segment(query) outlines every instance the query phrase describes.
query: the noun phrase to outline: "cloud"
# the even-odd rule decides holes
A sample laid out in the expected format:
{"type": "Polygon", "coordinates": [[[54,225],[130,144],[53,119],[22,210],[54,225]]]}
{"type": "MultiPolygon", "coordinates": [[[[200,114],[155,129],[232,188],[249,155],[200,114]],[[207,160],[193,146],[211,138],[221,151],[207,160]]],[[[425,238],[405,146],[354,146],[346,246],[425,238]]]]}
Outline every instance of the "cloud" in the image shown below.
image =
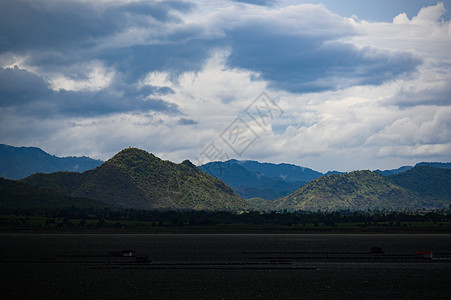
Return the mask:
{"type": "Polygon", "coordinates": [[[361,34],[352,37],[351,42],[360,47],[371,45],[372,47],[405,50],[414,53],[424,59],[441,61],[442,63],[450,60],[449,49],[451,46],[451,22],[441,18],[446,10],[442,2],[438,2],[436,5],[424,8],[415,16],[410,20],[405,13],[401,13],[393,19],[393,23],[372,23],[364,21],[360,21],[355,24],[356,28],[361,34]]]}
{"type": "Polygon", "coordinates": [[[194,120],[183,118],[181,118],[177,123],[180,125],[195,125],[199,123],[194,120]]]}
{"type": "Polygon", "coordinates": [[[0,68],[0,107],[10,106],[14,105],[19,106],[33,101],[33,99],[39,99],[52,93],[49,89],[48,85],[44,79],[36,75],[21,69],[16,66],[13,68],[5,68],[7,69],[0,68]]]}
{"type": "Polygon", "coordinates": [[[113,81],[115,73],[106,69],[101,63],[90,62],[90,63],[81,64],[74,70],[67,69],[65,74],[58,74],[50,75],[48,80],[53,90],[80,91],[98,91],[108,87],[113,81]]]}
{"type": "Polygon", "coordinates": [[[352,21],[331,13],[322,5],[302,4],[278,9],[240,4],[206,16],[199,16],[199,21],[187,22],[172,11],[185,13],[193,9],[193,5],[183,2],[134,2],[122,4],[103,5],[84,2],[57,2],[5,1],[3,11],[11,11],[11,15],[20,14],[24,17],[12,19],[9,15],[3,22],[1,35],[11,45],[2,47],[3,51],[16,51],[26,56],[26,64],[40,68],[42,72],[53,73],[60,72],[63,67],[79,65],[81,59],[88,61],[99,61],[121,75],[123,81],[131,84],[141,79],[150,71],[169,71],[174,79],[186,72],[198,72],[209,57],[217,50],[231,49],[227,62],[228,68],[241,68],[257,73],[260,78],[269,82],[272,87],[298,93],[341,89],[355,85],[379,84],[413,72],[422,61],[413,54],[402,51],[388,51],[371,47],[360,48],[341,39],[359,34],[352,21]],[[34,26],[33,35],[29,29],[34,26]]]}
{"type": "Polygon", "coordinates": [[[377,85],[397,78],[402,75],[414,72],[423,61],[411,53],[403,51],[390,51],[369,47],[360,48],[348,43],[341,41],[341,39],[358,34],[352,22],[333,14],[322,6],[316,5],[299,5],[278,10],[269,10],[265,8],[241,7],[230,11],[225,14],[225,23],[236,24],[231,26],[225,26],[225,31],[233,49],[227,62],[230,67],[247,69],[259,73],[261,79],[269,81],[272,87],[296,93],[324,91],[341,89],[356,85],[377,85]]]}
{"type": "Polygon", "coordinates": [[[439,106],[451,106],[451,87],[448,82],[451,82],[451,73],[449,70],[445,76],[442,74],[430,74],[428,79],[420,77],[417,80],[404,84],[392,98],[388,99],[388,102],[403,107],[422,106],[426,105],[439,106]]]}
{"type": "Polygon", "coordinates": [[[417,15],[409,19],[405,13],[401,13],[394,18],[392,23],[376,23],[362,22],[356,23],[356,28],[361,31],[361,35],[353,37],[351,41],[360,47],[366,47],[389,48],[398,50],[405,49],[421,58],[423,63],[416,68],[416,72],[405,78],[398,78],[396,90],[391,96],[386,98],[386,103],[403,107],[408,107],[428,105],[437,106],[446,106],[451,104],[451,89],[449,85],[451,70],[451,57],[448,52],[451,47],[451,22],[443,19],[446,10],[443,2],[439,2],[435,5],[422,8],[417,15]]]}
{"type": "Polygon", "coordinates": [[[404,146],[421,148],[422,145],[438,145],[436,146],[449,144],[451,140],[451,108],[445,107],[438,109],[421,107],[411,108],[416,114],[402,114],[401,117],[388,124],[378,132],[373,134],[366,143],[370,144],[393,148],[395,146],[404,146]]]}
{"type": "Polygon", "coordinates": [[[8,111],[14,111],[19,114],[33,115],[42,117],[57,116],[70,116],[74,117],[81,116],[85,117],[124,112],[140,112],[155,111],[164,112],[170,114],[178,114],[179,111],[176,105],[151,97],[155,92],[162,93],[169,93],[171,90],[151,87],[140,87],[127,85],[117,82],[114,89],[104,89],[97,91],[69,91],[62,89],[56,91],[51,89],[44,79],[25,70],[14,68],[0,68],[0,108],[8,108],[8,111]]]}
{"type": "Polygon", "coordinates": [[[0,54],[14,53],[14,57],[21,57],[23,63],[22,68],[34,68],[40,73],[48,75],[52,73],[64,73],[68,68],[73,70],[87,61],[98,61],[130,77],[126,80],[131,83],[150,69],[162,69],[170,66],[175,70],[183,70],[196,65],[195,56],[205,55],[203,45],[180,48],[180,41],[184,36],[189,39],[196,34],[196,28],[190,28],[175,14],[189,12],[195,5],[187,2],[179,1],[135,2],[121,2],[53,1],[7,0],[0,2],[0,54]],[[162,42],[167,47],[161,47],[162,42]]]}
{"type": "MultiPolygon", "coordinates": [[[[125,147],[134,146],[146,149],[166,159],[181,161],[189,157],[193,162],[210,142],[220,140],[218,136],[238,116],[250,122],[243,111],[264,89],[285,112],[264,131],[250,123],[260,136],[241,158],[294,163],[319,169],[394,168],[397,163],[410,164],[420,157],[441,160],[449,160],[450,120],[450,22],[441,18],[445,8],[442,2],[424,9],[410,19],[400,11],[394,22],[369,22],[362,19],[349,19],[336,14],[322,5],[305,4],[287,5],[285,1],[191,1],[58,1],[0,0],[0,137],[3,143],[40,146],[53,153],[61,155],[86,155],[106,159],[125,147]]],[[[227,145],[218,143],[231,157],[235,157],[227,145]]]]}
{"type": "Polygon", "coordinates": [[[249,4],[265,6],[270,5],[276,3],[276,0],[235,0],[236,2],[240,2],[249,4]]]}
{"type": "Polygon", "coordinates": [[[90,46],[96,39],[109,36],[122,31],[124,27],[149,25],[151,19],[160,22],[179,21],[170,11],[189,11],[194,5],[180,1],[152,2],[98,3],[79,1],[59,1],[5,0],[0,2],[0,36],[2,36],[2,43],[0,47],[0,52],[7,51],[23,51],[28,52],[30,48],[37,49],[69,48],[73,47],[90,46]]]}
{"type": "Polygon", "coordinates": [[[402,13],[397,16],[393,19],[393,23],[398,24],[404,24],[427,25],[433,23],[440,22],[441,17],[446,13],[446,10],[443,2],[437,2],[436,6],[423,7],[416,16],[409,20],[406,13],[402,13]]]}

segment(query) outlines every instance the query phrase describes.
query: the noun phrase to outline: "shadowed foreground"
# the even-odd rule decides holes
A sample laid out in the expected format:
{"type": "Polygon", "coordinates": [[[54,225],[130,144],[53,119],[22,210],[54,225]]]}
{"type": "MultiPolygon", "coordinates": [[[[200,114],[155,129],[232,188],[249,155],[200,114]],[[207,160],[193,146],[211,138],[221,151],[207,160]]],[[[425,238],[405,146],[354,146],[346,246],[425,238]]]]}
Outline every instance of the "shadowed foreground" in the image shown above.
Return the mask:
{"type": "Polygon", "coordinates": [[[2,278],[0,296],[4,299],[31,297],[64,298],[106,298],[199,299],[256,299],[343,298],[398,299],[447,298],[450,293],[449,279],[451,275],[451,235],[317,235],[175,235],[59,235],[2,235],[1,260],[2,278]],[[426,258],[416,251],[433,251],[433,258],[426,258]],[[122,256],[121,250],[133,250],[132,257],[122,256]]]}

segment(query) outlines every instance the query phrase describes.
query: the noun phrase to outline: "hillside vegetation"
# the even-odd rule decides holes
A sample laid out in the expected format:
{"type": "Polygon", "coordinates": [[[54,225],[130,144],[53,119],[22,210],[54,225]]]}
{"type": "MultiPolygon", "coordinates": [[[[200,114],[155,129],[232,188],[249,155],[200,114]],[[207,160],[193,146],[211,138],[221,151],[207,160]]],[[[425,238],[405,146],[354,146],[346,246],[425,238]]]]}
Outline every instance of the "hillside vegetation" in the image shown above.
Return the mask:
{"type": "Polygon", "coordinates": [[[249,209],[249,205],[242,199],[229,187],[220,180],[201,171],[189,161],[178,164],[162,160],[150,153],[134,148],[128,148],[118,153],[112,158],[97,168],[83,173],[65,172],[60,172],[49,174],[36,174],[22,180],[33,185],[50,188],[69,195],[94,199],[114,206],[145,209],[168,209],[223,210],[237,211],[249,209]]]}
{"type": "Polygon", "coordinates": [[[451,169],[431,167],[423,165],[419,165],[405,172],[390,176],[387,178],[392,182],[398,185],[414,192],[426,202],[435,200],[451,202],[451,169]]]}
{"type": "Polygon", "coordinates": [[[393,183],[378,173],[369,171],[356,171],[350,173],[344,174],[324,176],[310,182],[293,193],[288,196],[279,199],[275,204],[275,208],[279,210],[299,210],[312,211],[321,210],[325,211],[348,210],[364,210],[383,209],[394,210],[417,209],[421,207],[418,196],[414,193],[393,183]]]}
{"type": "Polygon", "coordinates": [[[68,196],[48,188],[43,188],[30,185],[23,182],[19,182],[0,178],[0,208],[3,212],[18,209],[32,209],[34,208],[42,210],[49,209],[64,209],[73,207],[76,208],[94,208],[96,209],[109,207],[109,205],[90,199],[68,196]]]}

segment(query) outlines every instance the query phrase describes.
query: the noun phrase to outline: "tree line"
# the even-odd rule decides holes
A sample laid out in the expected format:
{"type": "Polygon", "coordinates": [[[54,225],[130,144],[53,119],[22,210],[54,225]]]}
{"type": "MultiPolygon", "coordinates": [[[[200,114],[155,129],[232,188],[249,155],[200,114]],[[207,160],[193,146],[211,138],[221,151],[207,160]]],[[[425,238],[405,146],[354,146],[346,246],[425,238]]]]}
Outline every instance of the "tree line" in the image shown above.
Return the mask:
{"type": "Polygon", "coordinates": [[[48,210],[34,209],[23,210],[7,209],[0,210],[1,216],[38,217],[43,217],[49,219],[80,220],[84,224],[89,220],[96,220],[100,227],[108,221],[119,222],[148,222],[156,226],[210,225],[227,224],[233,224],[278,225],[287,226],[303,224],[324,224],[332,227],[339,223],[358,223],[370,225],[375,225],[379,223],[389,223],[397,226],[402,222],[451,222],[451,208],[430,211],[420,210],[413,212],[379,211],[351,211],[347,210],[332,212],[310,212],[302,211],[290,212],[286,211],[260,212],[255,211],[236,213],[221,211],[203,211],[187,210],[183,211],[171,210],[145,210],[121,208],[106,208],[102,209],[96,208],[80,208],[73,207],[66,209],[52,209],[48,210]]]}

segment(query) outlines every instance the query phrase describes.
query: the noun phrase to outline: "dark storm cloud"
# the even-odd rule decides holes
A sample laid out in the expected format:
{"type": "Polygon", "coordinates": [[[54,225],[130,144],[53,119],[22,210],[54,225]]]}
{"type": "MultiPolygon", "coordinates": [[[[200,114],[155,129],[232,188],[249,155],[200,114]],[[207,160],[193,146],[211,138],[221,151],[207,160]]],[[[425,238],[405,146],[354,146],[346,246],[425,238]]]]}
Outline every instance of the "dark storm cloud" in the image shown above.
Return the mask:
{"type": "Polygon", "coordinates": [[[99,91],[67,91],[65,90],[55,91],[49,88],[44,80],[40,77],[24,70],[16,68],[0,69],[0,108],[9,108],[9,111],[14,111],[18,113],[43,117],[54,115],[78,117],[97,116],[114,113],[127,112],[160,111],[169,114],[178,114],[179,111],[176,105],[169,103],[157,98],[149,97],[148,96],[156,93],[163,94],[174,92],[168,88],[152,87],[146,87],[140,88],[135,86],[118,83],[114,89],[103,89],[99,91]]]}
{"type": "MultiPolygon", "coordinates": [[[[184,72],[201,70],[205,62],[216,49],[231,49],[230,55],[226,61],[229,67],[249,70],[260,74],[260,79],[268,81],[270,86],[292,92],[301,93],[341,89],[355,85],[377,85],[415,71],[421,60],[406,52],[398,53],[369,48],[360,48],[340,41],[340,39],[358,34],[350,22],[328,11],[325,7],[316,5],[303,5],[277,10],[271,10],[258,6],[239,5],[238,10],[221,12],[206,22],[186,22],[174,15],[173,11],[186,12],[193,9],[193,5],[181,1],[159,2],[136,2],[106,5],[68,1],[38,1],[8,0],[0,2],[0,52],[17,53],[24,55],[26,64],[36,67],[39,71],[63,74],[80,78],[86,76],[82,68],[76,69],[82,62],[97,61],[117,73],[115,87],[109,87],[97,93],[80,92],[80,99],[96,99],[96,112],[108,111],[107,106],[115,112],[121,108],[149,108],[150,104],[145,101],[132,102],[143,97],[131,96],[131,100],[123,100],[136,88],[127,89],[126,85],[134,85],[151,71],[168,71],[171,81],[184,72]],[[130,105],[125,105],[113,96],[119,93],[126,93],[122,101],[131,101],[130,105]],[[104,98],[112,97],[110,106],[104,98]],[[98,103],[106,103],[98,108],[98,103]]],[[[76,99],[77,92],[67,92],[66,99],[76,99]]],[[[43,85],[42,79],[37,79],[31,86],[43,85]]],[[[66,92],[51,94],[56,97],[66,92]]],[[[24,84],[23,90],[30,89],[24,84]]]]}
{"type": "Polygon", "coordinates": [[[160,99],[146,99],[147,94],[142,94],[135,91],[132,94],[118,95],[109,91],[103,90],[99,92],[84,92],[62,91],[58,92],[52,102],[55,106],[56,111],[67,116],[72,116],[76,117],[81,116],[85,117],[90,116],[96,116],[115,113],[153,111],[164,112],[168,114],[174,114],[178,113],[178,109],[176,105],[164,101],[160,99]]]}
{"type": "Polygon", "coordinates": [[[150,71],[159,70],[168,70],[176,75],[186,71],[199,71],[212,48],[221,43],[217,41],[213,42],[199,38],[204,29],[197,26],[184,24],[175,30],[169,30],[170,25],[179,25],[183,22],[171,12],[176,11],[187,12],[195,6],[186,2],[178,1],[156,2],[135,2],[102,6],[87,2],[6,0],[0,2],[0,53],[16,53],[26,56],[27,64],[37,67],[42,71],[53,72],[61,72],[61,69],[87,61],[96,60],[115,68],[124,75],[123,80],[128,83],[132,83],[150,71]],[[152,36],[138,42],[134,41],[130,44],[120,41],[104,47],[98,45],[131,29],[152,31],[152,36]]]}
{"type": "Polygon", "coordinates": [[[175,81],[182,72],[192,71],[196,72],[201,70],[205,61],[211,54],[211,50],[225,43],[222,41],[207,41],[199,39],[195,39],[182,43],[172,43],[160,45],[138,45],[116,49],[107,49],[99,55],[106,64],[115,67],[115,69],[124,75],[124,79],[128,82],[134,82],[152,71],[168,71],[175,81]]]}
{"type": "Polygon", "coordinates": [[[50,95],[51,93],[45,80],[38,76],[16,67],[14,68],[5,68],[7,69],[0,68],[0,107],[15,106],[22,105],[44,97],[50,95]]]}
{"type": "Polygon", "coordinates": [[[0,52],[9,51],[27,51],[41,49],[69,48],[75,45],[86,47],[99,38],[113,34],[131,26],[140,26],[148,24],[148,16],[161,22],[178,21],[169,11],[176,10],[185,11],[192,8],[191,4],[176,1],[162,2],[131,3],[119,5],[112,4],[107,6],[96,5],[88,2],[60,1],[2,0],[0,4],[0,52]]]}
{"type": "Polygon", "coordinates": [[[378,85],[384,82],[392,80],[403,74],[413,73],[422,60],[407,52],[391,52],[368,47],[364,48],[358,48],[353,45],[339,41],[340,38],[357,34],[352,27],[341,19],[319,7],[312,9],[310,13],[316,16],[306,23],[299,22],[298,27],[294,30],[283,20],[267,18],[255,20],[251,22],[247,21],[227,32],[233,50],[227,62],[230,67],[247,69],[261,73],[259,78],[269,81],[272,87],[297,93],[314,92],[339,89],[357,85],[378,85]]]}

